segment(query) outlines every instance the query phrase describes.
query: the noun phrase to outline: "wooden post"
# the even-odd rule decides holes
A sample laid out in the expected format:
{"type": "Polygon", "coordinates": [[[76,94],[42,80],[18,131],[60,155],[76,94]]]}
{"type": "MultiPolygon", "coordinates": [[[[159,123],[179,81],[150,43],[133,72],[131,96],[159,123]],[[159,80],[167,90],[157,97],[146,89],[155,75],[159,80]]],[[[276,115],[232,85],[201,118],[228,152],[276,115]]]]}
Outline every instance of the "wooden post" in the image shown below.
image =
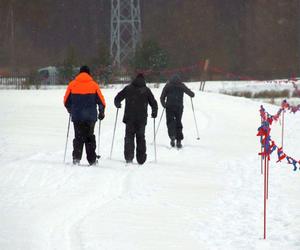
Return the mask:
{"type": "Polygon", "coordinates": [[[202,70],[201,68],[202,72],[201,77],[199,90],[202,91],[204,91],[205,83],[208,77],[207,78],[207,74],[209,66],[209,59],[206,59],[204,65],[202,70]]]}

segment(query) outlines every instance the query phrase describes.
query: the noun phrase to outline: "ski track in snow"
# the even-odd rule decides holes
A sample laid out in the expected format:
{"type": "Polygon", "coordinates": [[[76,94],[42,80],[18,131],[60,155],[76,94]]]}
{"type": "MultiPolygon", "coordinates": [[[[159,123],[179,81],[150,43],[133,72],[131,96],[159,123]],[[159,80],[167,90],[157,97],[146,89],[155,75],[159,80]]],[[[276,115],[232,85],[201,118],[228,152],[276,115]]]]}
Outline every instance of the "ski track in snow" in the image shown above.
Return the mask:
{"type": "MultiPolygon", "coordinates": [[[[36,159],[41,158],[47,159],[47,156],[38,155],[22,161],[22,169],[17,169],[13,171],[11,176],[2,181],[2,186],[9,187],[11,191],[6,198],[2,194],[2,202],[8,207],[22,207],[24,213],[32,213],[35,223],[39,225],[40,229],[47,228],[48,235],[44,236],[47,243],[43,242],[42,249],[75,249],[67,245],[73,242],[69,238],[76,230],[76,223],[93,209],[99,208],[114,199],[123,192],[123,184],[125,180],[130,172],[122,170],[117,172],[113,171],[104,170],[97,168],[79,168],[67,167],[60,163],[53,161],[50,166],[48,159],[43,162],[36,159]],[[86,190],[76,186],[78,182],[87,182],[79,176],[80,173],[95,184],[94,187],[90,186],[86,190]],[[41,203],[46,202],[44,209],[35,213],[35,200],[41,203]],[[86,171],[92,171],[94,175],[92,179],[87,175],[86,171]],[[98,196],[96,187],[102,189],[98,196]],[[64,198],[68,198],[68,204],[65,203],[64,198]],[[38,187],[44,193],[39,193],[38,187]],[[55,199],[53,198],[61,196],[63,198],[55,199]],[[51,210],[47,211],[47,204],[51,210]],[[76,190],[69,190],[74,187],[76,190]],[[20,174],[21,170],[25,174],[20,174]],[[98,181],[102,183],[98,186],[98,181]],[[53,199],[54,204],[50,203],[53,199]],[[76,192],[80,193],[77,196],[76,192]]],[[[7,168],[14,168],[14,165],[19,165],[16,161],[12,164],[8,164],[7,168]]],[[[30,245],[27,249],[35,249],[30,245]]]]}
{"type": "MultiPolygon", "coordinates": [[[[260,104],[241,98],[236,98],[210,93],[197,92],[194,101],[200,135],[200,141],[196,141],[196,131],[189,98],[185,98],[185,107],[183,119],[185,137],[182,150],[172,149],[169,144],[164,115],[157,138],[157,152],[158,162],[154,163],[152,119],[149,118],[146,131],[148,160],[142,167],[135,163],[128,165],[124,163],[123,155],[124,126],[121,122],[123,109],[118,118],[118,125],[112,160],[108,159],[110,149],[115,113],[113,106],[113,97],[119,89],[105,89],[104,94],[107,99],[108,106],[105,119],[103,123],[100,146],[102,156],[98,167],[86,167],[85,153],[81,165],[74,167],[70,164],[73,133],[71,125],[67,155],[67,164],[62,163],[66,129],[66,114],[61,102],[64,90],[34,91],[0,91],[0,107],[1,111],[0,134],[0,249],[10,250],[23,249],[35,250],[70,249],[74,250],[111,249],[213,249],[300,249],[300,207],[297,195],[300,187],[298,173],[294,173],[288,165],[271,162],[269,199],[268,204],[268,224],[267,241],[262,240],[263,228],[263,179],[260,173],[260,160],[256,156],[259,149],[258,140],[255,135],[259,122],[258,108],[260,104]]],[[[300,138],[297,134],[298,128],[294,125],[300,122],[299,116],[286,115],[286,142],[288,150],[295,155],[300,155],[297,145],[300,138]]],[[[274,125],[274,137],[279,141],[280,127],[274,125]]],[[[266,105],[270,113],[277,111],[277,107],[266,105]]],[[[153,89],[158,101],[161,89],[153,89]]],[[[97,125],[95,131],[97,137],[97,125]]]]}

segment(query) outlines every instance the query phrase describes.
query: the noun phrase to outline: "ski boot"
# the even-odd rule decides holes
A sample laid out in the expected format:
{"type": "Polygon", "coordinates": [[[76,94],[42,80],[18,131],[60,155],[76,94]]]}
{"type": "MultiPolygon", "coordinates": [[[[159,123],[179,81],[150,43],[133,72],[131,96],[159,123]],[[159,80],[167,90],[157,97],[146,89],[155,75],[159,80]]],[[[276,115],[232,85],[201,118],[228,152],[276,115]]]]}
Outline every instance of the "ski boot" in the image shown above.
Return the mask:
{"type": "Polygon", "coordinates": [[[80,160],[76,159],[73,159],[73,165],[78,166],[80,164],[80,160]]]}
{"type": "Polygon", "coordinates": [[[171,139],[170,143],[171,147],[175,147],[175,137],[171,137],[171,139]]]}
{"type": "Polygon", "coordinates": [[[178,149],[182,148],[182,145],[181,140],[177,140],[176,145],[176,146],[178,149]]]}
{"type": "Polygon", "coordinates": [[[143,165],[145,162],[147,158],[147,154],[140,154],[142,155],[138,154],[136,156],[137,161],[139,165],[143,165]]]}
{"type": "Polygon", "coordinates": [[[98,164],[98,160],[94,161],[96,162],[90,163],[89,162],[90,166],[97,166],[98,164]]]}

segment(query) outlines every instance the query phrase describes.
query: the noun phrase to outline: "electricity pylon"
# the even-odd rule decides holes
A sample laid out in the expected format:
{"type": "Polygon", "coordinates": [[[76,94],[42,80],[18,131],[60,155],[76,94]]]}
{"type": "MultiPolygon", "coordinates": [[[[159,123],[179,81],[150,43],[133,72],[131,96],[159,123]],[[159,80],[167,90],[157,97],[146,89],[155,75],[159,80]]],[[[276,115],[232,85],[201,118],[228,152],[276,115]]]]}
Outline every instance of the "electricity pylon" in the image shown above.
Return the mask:
{"type": "Polygon", "coordinates": [[[126,65],[131,57],[132,57],[141,38],[141,23],[140,0],[111,0],[111,39],[110,50],[112,61],[113,66],[119,67],[126,65]]]}

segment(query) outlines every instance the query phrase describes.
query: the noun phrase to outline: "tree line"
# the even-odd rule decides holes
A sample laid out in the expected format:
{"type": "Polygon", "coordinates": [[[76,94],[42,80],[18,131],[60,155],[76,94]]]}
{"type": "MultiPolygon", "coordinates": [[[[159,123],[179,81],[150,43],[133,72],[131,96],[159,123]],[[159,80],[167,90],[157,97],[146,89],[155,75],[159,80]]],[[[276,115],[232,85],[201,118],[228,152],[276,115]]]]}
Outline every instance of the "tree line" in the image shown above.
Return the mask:
{"type": "MultiPolygon", "coordinates": [[[[157,53],[161,53],[161,67],[174,68],[195,64],[200,60],[209,58],[212,65],[218,66],[229,72],[259,78],[286,77],[296,73],[299,66],[300,34],[300,2],[296,0],[283,1],[247,0],[230,1],[218,0],[187,0],[183,1],[171,0],[141,0],[142,14],[142,34],[143,42],[140,46],[139,53],[147,44],[156,47],[157,53]]],[[[0,0],[0,26],[1,30],[0,41],[0,67],[33,68],[51,65],[63,65],[68,57],[69,50],[73,50],[78,64],[87,63],[98,65],[109,64],[110,22],[110,1],[104,0],[90,0],[86,1],[72,0],[0,0]]],[[[145,64],[138,55],[131,60],[144,68],[145,64]]],[[[212,78],[222,78],[223,76],[213,75],[212,78]]]]}

